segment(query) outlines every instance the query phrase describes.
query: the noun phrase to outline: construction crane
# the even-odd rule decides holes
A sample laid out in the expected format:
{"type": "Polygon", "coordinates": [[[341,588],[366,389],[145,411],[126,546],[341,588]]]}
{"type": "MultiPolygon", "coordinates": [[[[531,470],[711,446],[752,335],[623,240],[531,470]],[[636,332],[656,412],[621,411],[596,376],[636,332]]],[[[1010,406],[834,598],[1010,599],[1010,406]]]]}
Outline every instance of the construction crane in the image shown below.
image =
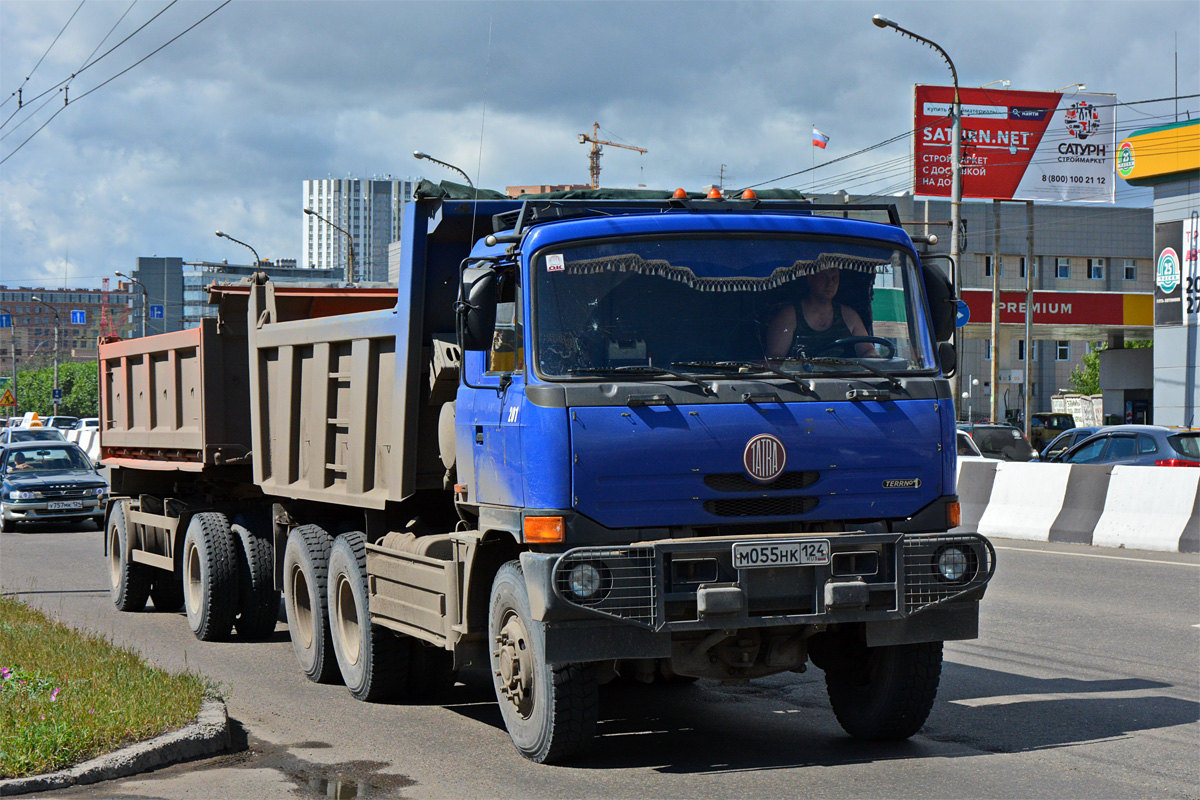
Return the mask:
{"type": "Polygon", "coordinates": [[[592,146],[589,155],[590,187],[594,189],[599,188],[600,160],[602,153],[602,146],[607,145],[636,151],[643,155],[649,151],[640,147],[599,139],[599,123],[595,122],[592,135],[584,133],[579,134],[579,143],[584,144],[591,142],[592,146]]]}

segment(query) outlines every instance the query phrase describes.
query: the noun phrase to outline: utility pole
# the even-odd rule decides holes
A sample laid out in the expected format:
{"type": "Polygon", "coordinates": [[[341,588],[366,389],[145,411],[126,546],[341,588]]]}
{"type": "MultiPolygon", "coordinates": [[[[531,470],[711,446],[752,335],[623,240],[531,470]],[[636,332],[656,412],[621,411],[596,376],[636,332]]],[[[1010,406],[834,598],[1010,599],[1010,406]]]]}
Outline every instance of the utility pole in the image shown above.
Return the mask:
{"type": "MultiPolygon", "coordinates": [[[[31,300],[36,302],[49,308],[53,311],[55,319],[54,353],[53,362],[54,366],[53,385],[54,392],[53,397],[58,397],[60,388],[59,381],[60,316],[56,307],[42,300],[36,296],[31,296],[31,300]]],[[[54,399],[51,404],[55,406],[54,411],[57,412],[58,399],[54,399]]]]}

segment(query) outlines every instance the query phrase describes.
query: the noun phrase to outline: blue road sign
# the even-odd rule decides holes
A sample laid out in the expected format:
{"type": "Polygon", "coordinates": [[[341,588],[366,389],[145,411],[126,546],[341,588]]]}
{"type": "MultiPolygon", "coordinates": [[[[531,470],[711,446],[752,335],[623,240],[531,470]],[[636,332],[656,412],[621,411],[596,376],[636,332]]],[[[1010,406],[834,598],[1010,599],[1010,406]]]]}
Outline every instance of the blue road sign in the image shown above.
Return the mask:
{"type": "Polygon", "coordinates": [[[968,323],[970,316],[970,312],[969,307],[965,301],[959,300],[957,304],[956,327],[963,327],[968,323]]]}
{"type": "Polygon", "coordinates": [[[149,305],[149,318],[156,319],[164,319],[164,305],[149,305]]]}
{"type": "Polygon", "coordinates": [[[71,324],[80,325],[86,325],[86,310],[71,310],[71,324]]]}
{"type": "Polygon", "coordinates": [[[12,327],[12,316],[9,314],[0,314],[0,328],[8,328],[12,327]]]}
{"type": "Polygon", "coordinates": [[[63,393],[61,388],[54,388],[52,391],[53,398],[53,402],[56,404],[61,402],[63,393]]]}

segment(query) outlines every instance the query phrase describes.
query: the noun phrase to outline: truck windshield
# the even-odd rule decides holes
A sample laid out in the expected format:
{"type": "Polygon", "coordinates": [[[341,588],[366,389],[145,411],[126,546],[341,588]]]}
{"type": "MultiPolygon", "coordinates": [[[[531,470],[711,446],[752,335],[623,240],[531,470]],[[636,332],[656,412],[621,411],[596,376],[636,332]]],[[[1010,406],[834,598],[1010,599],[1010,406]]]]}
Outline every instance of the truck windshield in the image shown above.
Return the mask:
{"type": "Polygon", "coordinates": [[[534,356],[537,373],[547,378],[581,377],[623,367],[644,366],[703,373],[735,361],[745,371],[759,364],[792,373],[869,374],[868,367],[890,373],[935,370],[931,343],[922,320],[916,269],[911,256],[887,244],[825,238],[696,236],[609,241],[542,250],[534,258],[534,356]]]}

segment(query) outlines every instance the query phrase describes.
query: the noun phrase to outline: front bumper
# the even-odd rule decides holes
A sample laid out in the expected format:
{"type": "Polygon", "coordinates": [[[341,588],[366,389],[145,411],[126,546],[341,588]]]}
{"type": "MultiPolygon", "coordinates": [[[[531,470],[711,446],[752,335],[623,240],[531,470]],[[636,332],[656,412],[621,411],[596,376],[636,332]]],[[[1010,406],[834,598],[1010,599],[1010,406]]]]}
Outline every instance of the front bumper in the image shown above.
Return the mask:
{"type": "Polygon", "coordinates": [[[534,619],[549,623],[605,620],[656,634],[735,629],[848,623],[907,623],[908,618],[938,607],[972,605],[982,597],[995,568],[995,550],[987,539],[976,534],[841,533],[806,535],[789,534],[661,540],[620,547],[579,547],[560,554],[522,554],[534,619]],[[733,544],[794,542],[809,539],[829,540],[829,563],[800,566],[739,568],[733,564],[733,544]],[[586,601],[573,595],[569,578],[571,570],[580,563],[593,564],[602,576],[602,590],[586,601]],[[966,566],[961,580],[947,581],[938,571],[937,558],[948,547],[958,547],[965,555],[966,566]]]}
{"type": "Polygon", "coordinates": [[[25,501],[7,500],[0,504],[0,512],[4,520],[15,522],[41,523],[64,522],[75,522],[93,518],[103,520],[105,506],[103,499],[81,499],[79,508],[50,508],[51,500],[33,500],[25,501]]]}

